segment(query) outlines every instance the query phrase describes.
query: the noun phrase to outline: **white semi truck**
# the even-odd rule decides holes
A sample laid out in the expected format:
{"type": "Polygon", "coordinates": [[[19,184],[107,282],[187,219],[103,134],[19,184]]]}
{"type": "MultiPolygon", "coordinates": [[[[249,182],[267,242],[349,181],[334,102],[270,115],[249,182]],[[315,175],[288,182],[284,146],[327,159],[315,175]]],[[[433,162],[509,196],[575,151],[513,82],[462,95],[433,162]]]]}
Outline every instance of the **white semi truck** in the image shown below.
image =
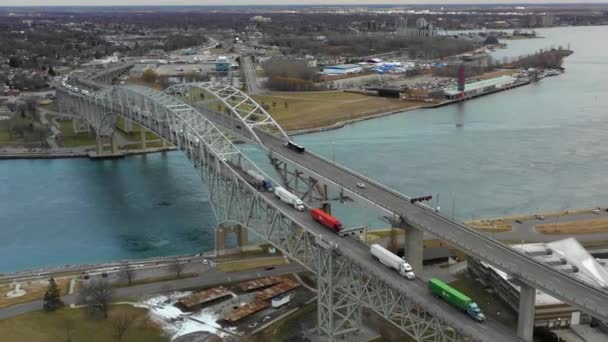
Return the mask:
{"type": "Polygon", "coordinates": [[[285,189],[285,188],[278,186],[274,188],[274,194],[282,201],[289,204],[299,211],[303,211],[304,210],[304,206],[302,201],[295,195],[285,189]]]}
{"type": "Polygon", "coordinates": [[[370,248],[371,254],[379,260],[383,264],[389,267],[394,269],[402,276],[410,280],[415,279],[415,275],[411,266],[404,260],[383,247],[377,244],[372,244],[370,248]]]}

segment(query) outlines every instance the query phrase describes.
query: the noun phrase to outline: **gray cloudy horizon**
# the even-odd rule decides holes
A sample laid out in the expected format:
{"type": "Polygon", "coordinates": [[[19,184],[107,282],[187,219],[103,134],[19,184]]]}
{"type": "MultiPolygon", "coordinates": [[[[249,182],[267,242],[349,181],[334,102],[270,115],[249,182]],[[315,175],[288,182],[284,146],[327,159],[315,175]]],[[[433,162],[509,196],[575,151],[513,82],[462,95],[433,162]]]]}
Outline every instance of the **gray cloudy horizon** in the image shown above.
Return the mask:
{"type": "Polygon", "coordinates": [[[5,6],[147,6],[172,6],[189,5],[187,6],[199,5],[203,6],[208,5],[218,6],[227,5],[330,5],[380,5],[384,4],[393,5],[429,5],[452,4],[490,4],[494,5],[507,4],[534,5],[543,4],[575,4],[584,5],[585,3],[592,4],[597,4],[608,3],[608,0],[586,0],[580,3],[575,0],[382,0],[378,1],[368,0],[262,0],[147,0],[40,0],[0,0],[0,7],[5,6]]]}

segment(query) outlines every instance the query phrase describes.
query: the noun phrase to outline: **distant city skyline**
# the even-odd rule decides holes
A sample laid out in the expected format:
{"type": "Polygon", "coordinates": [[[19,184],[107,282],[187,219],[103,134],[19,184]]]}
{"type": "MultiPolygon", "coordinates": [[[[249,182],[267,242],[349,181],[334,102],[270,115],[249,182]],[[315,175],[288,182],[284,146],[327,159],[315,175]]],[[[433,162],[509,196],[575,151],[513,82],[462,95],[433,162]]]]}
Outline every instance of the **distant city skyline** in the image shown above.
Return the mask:
{"type": "Polygon", "coordinates": [[[376,1],[370,0],[280,0],[181,0],[177,1],[173,0],[97,0],[93,1],[71,0],[5,0],[0,2],[0,7],[5,6],[147,6],[179,6],[183,5],[188,6],[220,6],[224,5],[228,6],[241,5],[381,5],[385,4],[390,5],[413,5],[470,4],[490,4],[494,5],[507,4],[529,5],[548,4],[597,4],[608,3],[608,0],[586,0],[581,3],[574,0],[380,0],[376,1]]]}

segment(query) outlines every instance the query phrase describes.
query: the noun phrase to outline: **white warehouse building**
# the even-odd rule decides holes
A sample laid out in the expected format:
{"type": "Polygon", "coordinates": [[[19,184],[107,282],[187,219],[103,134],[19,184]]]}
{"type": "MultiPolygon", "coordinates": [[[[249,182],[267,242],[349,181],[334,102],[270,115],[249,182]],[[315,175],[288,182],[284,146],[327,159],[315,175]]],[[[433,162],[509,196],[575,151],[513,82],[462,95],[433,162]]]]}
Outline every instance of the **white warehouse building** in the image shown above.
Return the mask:
{"type": "Polygon", "coordinates": [[[363,71],[363,67],[361,65],[355,64],[343,64],[345,65],[340,65],[328,66],[324,67],[323,72],[324,74],[329,75],[344,75],[348,74],[359,73],[363,71]]]}

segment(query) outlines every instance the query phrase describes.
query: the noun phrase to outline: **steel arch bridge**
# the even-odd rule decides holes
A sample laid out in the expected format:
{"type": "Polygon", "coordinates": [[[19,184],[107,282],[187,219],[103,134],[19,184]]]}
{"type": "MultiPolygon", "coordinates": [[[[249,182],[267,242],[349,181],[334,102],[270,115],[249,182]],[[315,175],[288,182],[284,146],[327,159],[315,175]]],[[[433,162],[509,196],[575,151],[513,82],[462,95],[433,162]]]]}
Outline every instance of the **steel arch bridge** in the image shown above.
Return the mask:
{"type": "MultiPolygon", "coordinates": [[[[189,86],[175,87],[163,93],[147,88],[135,86],[118,86],[106,87],[87,96],[74,93],[62,88],[57,88],[57,96],[63,110],[77,114],[100,135],[106,134],[118,116],[123,116],[151,130],[183,151],[198,171],[203,182],[208,186],[211,206],[218,222],[241,225],[268,242],[316,275],[318,291],[318,331],[333,340],[347,333],[359,330],[362,325],[362,308],[369,308],[418,341],[440,341],[487,340],[486,336],[451,322],[449,313],[428,305],[408,291],[407,286],[394,286],[385,280],[390,276],[399,277],[388,269],[372,268],[352,255],[362,252],[368,254],[367,248],[355,243],[345,244],[333,233],[312,224],[305,214],[301,214],[285,206],[271,194],[258,191],[244,177],[245,170],[252,169],[264,174],[262,170],[236,147],[228,136],[196,109],[170,94],[177,94],[220,103],[224,113],[232,117],[251,132],[253,141],[263,145],[254,128],[263,130],[289,138],[276,122],[253,100],[235,88],[209,83],[200,83],[189,86]],[[358,249],[350,255],[347,249],[358,249]],[[200,89],[199,95],[193,89],[200,89]]],[[[508,340],[517,340],[512,334],[508,340]]]]}
{"type": "Polygon", "coordinates": [[[184,83],[173,85],[162,92],[180,98],[189,103],[194,103],[201,100],[201,106],[213,111],[213,105],[217,105],[216,112],[222,112],[232,117],[241,127],[246,128],[256,144],[263,147],[263,143],[255,131],[255,129],[279,136],[279,137],[288,142],[289,137],[283,129],[265,109],[248,95],[234,86],[219,83],[209,82],[199,82],[195,83],[184,83]]]}

